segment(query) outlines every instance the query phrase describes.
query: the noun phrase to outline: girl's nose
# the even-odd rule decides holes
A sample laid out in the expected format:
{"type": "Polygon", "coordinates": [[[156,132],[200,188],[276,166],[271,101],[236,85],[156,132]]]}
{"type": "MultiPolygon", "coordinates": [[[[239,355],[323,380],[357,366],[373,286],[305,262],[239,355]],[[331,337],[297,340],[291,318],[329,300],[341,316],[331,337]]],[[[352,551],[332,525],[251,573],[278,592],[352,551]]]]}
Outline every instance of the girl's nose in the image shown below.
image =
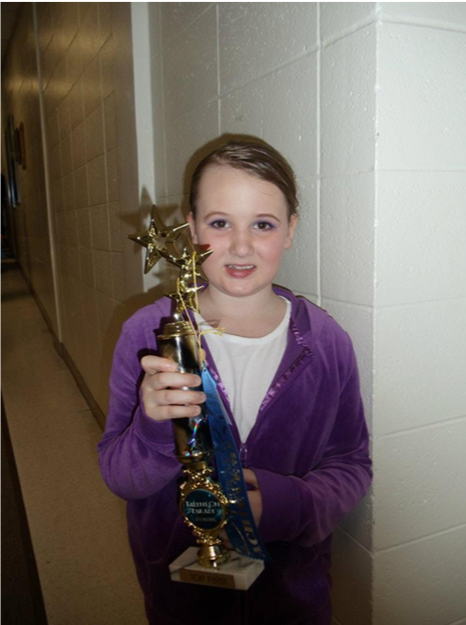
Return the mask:
{"type": "Polygon", "coordinates": [[[247,230],[236,230],[232,232],[230,242],[230,254],[242,257],[247,256],[252,253],[253,248],[252,245],[252,234],[247,230]]]}

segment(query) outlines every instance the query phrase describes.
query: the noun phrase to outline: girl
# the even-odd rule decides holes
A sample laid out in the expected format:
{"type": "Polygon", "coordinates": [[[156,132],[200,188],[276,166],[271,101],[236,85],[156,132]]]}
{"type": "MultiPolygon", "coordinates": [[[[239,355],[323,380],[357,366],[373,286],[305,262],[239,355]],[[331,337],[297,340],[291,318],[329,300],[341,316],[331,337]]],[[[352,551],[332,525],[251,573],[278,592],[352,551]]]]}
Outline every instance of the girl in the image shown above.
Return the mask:
{"type": "Polygon", "coordinates": [[[200,162],[193,176],[188,219],[193,240],[214,250],[202,266],[209,282],[198,298],[203,323],[227,329],[224,335],[204,334],[208,366],[217,381],[242,459],[251,507],[271,561],[247,593],[171,582],[167,566],[195,541],[190,530],[182,521],[177,505],[180,465],[175,456],[171,419],[197,416],[205,399],[203,392],[183,389],[201,384],[197,375],[178,373],[174,363],[157,355],[156,335],[169,315],[173,304],[166,297],[140,310],[125,324],[115,352],[111,381],[110,408],[105,432],[99,446],[102,475],[111,490],[128,501],[129,537],[150,623],[161,625],[216,623],[226,624],[329,625],[331,620],[330,597],[330,544],[332,531],[366,493],[371,477],[367,430],[363,414],[355,356],[348,335],[320,308],[272,284],[284,251],[291,246],[297,222],[295,177],[288,163],[273,148],[261,142],[231,141],[200,162]]]}

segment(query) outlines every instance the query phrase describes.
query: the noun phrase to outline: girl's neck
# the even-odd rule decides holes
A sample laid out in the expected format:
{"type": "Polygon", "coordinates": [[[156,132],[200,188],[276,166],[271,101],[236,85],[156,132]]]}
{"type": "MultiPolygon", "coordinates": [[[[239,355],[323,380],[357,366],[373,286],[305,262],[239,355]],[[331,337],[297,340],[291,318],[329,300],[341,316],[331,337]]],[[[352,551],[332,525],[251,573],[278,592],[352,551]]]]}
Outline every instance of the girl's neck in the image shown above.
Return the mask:
{"type": "Polygon", "coordinates": [[[227,333],[245,337],[260,337],[269,334],[280,324],[286,311],[286,302],[274,293],[272,289],[255,294],[248,297],[230,297],[215,290],[210,290],[208,286],[199,296],[200,313],[207,322],[214,327],[223,327],[227,333]]]}

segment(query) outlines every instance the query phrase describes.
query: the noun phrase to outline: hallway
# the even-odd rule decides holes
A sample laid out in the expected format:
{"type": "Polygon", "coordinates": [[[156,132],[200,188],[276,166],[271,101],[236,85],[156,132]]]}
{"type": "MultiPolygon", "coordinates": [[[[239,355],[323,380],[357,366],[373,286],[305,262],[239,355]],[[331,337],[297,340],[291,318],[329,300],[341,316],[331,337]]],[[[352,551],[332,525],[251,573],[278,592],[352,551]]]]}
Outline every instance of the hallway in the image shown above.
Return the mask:
{"type": "Polygon", "coordinates": [[[14,265],[3,265],[2,273],[2,395],[26,512],[49,625],[143,625],[145,621],[142,595],[137,582],[126,536],[125,504],[110,492],[100,478],[96,448],[102,432],[67,367],[54,348],[52,336],[18,268],[14,265]]]}

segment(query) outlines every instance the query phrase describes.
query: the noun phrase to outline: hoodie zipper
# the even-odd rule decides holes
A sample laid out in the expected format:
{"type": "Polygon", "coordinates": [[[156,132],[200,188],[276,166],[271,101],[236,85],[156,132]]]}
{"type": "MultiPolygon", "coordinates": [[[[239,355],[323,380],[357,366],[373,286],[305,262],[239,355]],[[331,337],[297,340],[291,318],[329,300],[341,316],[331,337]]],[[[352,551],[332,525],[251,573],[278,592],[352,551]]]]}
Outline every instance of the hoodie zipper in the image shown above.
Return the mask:
{"type": "Polygon", "coordinates": [[[248,450],[245,444],[243,443],[242,443],[239,450],[239,454],[241,463],[244,468],[247,468],[247,456],[248,450]]]}

